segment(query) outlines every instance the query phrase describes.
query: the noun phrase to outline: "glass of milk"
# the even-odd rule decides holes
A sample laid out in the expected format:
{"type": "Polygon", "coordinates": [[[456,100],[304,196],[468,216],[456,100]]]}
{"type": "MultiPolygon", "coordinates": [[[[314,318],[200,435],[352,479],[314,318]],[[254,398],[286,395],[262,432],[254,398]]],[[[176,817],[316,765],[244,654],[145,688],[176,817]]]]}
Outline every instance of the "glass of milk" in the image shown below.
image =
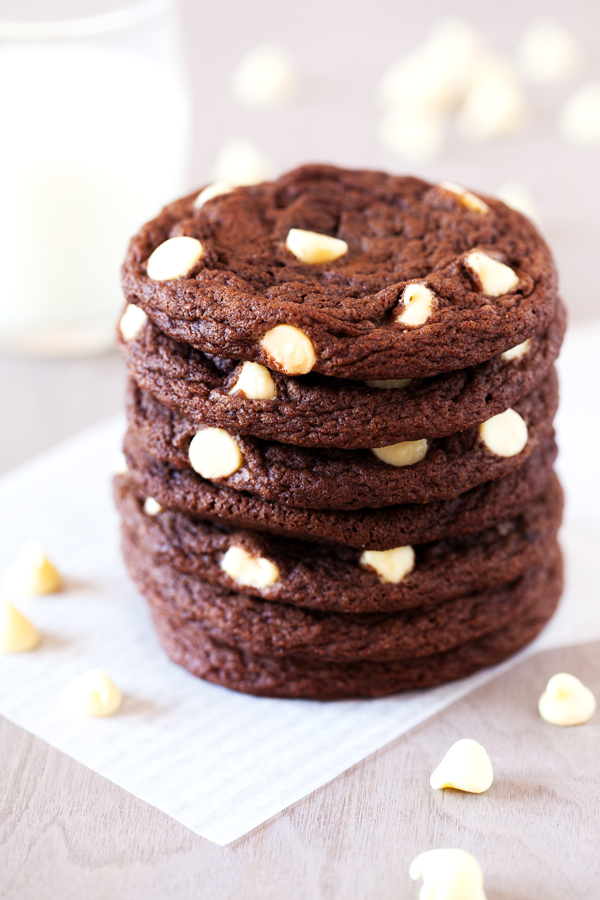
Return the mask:
{"type": "Polygon", "coordinates": [[[163,205],[187,189],[191,110],[174,7],[170,0],[85,0],[34,0],[14,3],[17,18],[4,14],[11,1],[0,6],[0,237],[0,350],[42,356],[64,356],[97,353],[114,345],[114,328],[123,300],[120,288],[120,268],[130,236],[163,205]],[[22,19],[26,7],[30,18],[22,19]]]}

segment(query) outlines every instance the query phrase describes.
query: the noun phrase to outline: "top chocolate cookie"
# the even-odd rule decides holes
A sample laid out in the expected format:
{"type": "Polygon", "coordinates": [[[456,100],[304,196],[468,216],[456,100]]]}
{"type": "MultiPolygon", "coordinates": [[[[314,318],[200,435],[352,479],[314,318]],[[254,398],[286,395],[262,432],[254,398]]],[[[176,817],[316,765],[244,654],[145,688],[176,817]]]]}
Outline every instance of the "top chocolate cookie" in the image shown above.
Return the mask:
{"type": "Polygon", "coordinates": [[[433,185],[419,179],[309,164],[268,183],[235,189],[206,199],[207,193],[195,194],[171,204],[132,239],[123,268],[123,285],[128,301],[144,310],[165,333],[208,353],[257,362],[292,376],[312,371],[354,379],[422,377],[478,364],[542,331],[554,316],[558,280],[549,249],[529,220],[497,200],[480,197],[449,184],[433,185]]]}

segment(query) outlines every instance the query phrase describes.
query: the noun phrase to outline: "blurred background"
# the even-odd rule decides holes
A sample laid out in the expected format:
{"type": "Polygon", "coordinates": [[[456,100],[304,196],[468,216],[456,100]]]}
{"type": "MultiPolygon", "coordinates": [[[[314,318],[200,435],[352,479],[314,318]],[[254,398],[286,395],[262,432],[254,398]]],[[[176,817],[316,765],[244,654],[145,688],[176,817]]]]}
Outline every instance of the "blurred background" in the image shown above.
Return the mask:
{"type": "Polygon", "coordinates": [[[0,416],[4,424],[0,471],[17,464],[70,434],[122,408],[124,371],[110,344],[119,308],[118,269],[128,236],[170,199],[216,180],[251,184],[309,160],[372,168],[454,182],[500,197],[536,220],[555,254],[572,323],[600,316],[597,279],[600,140],[600,5],[594,0],[507,0],[491,5],[474,0],[406,2],[379,0],[306,0],[301,4],[229,0],[210,5],[197,0],[128,2],[115,0],[0,0],[0,111],[3,127],[0,175],[0,416]]]}

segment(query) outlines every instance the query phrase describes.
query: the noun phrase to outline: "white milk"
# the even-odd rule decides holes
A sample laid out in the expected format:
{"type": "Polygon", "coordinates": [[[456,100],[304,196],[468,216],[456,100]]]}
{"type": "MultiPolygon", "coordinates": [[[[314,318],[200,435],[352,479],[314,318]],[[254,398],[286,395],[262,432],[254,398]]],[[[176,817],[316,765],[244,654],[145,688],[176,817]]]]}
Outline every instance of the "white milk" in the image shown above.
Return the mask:
{"type": "Polygon", "coordinates": [[[25,45],[0,47],[0,340],[0,347],[31,353],[60,354],[93,352],[111,345],[119,310],[123,303],[120,287],[120,268],[130,236],[165,204],[185,191],[189,144],[190,110],[185,90],[173,72],[130,49],[90,44],[25,45]]]}

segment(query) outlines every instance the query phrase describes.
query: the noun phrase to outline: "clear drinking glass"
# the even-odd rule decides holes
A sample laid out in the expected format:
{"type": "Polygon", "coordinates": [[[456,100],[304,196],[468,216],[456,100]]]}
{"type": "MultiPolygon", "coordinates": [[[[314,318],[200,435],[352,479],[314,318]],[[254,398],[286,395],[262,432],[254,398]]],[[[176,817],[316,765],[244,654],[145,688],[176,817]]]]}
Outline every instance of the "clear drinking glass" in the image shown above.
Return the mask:
{"type": "Polygon", "coordinates": [[[0,348],[13,352],[51,357],[97,353],[113,345],[114,326],[121,306],[120,268],[129,237],[167,202],[187,189],[191,126],[191,104],[184,70],[176,10],[171,0],[112,0],[22,0],[12,3],[0,1],[0,253],[0,348]]]}

